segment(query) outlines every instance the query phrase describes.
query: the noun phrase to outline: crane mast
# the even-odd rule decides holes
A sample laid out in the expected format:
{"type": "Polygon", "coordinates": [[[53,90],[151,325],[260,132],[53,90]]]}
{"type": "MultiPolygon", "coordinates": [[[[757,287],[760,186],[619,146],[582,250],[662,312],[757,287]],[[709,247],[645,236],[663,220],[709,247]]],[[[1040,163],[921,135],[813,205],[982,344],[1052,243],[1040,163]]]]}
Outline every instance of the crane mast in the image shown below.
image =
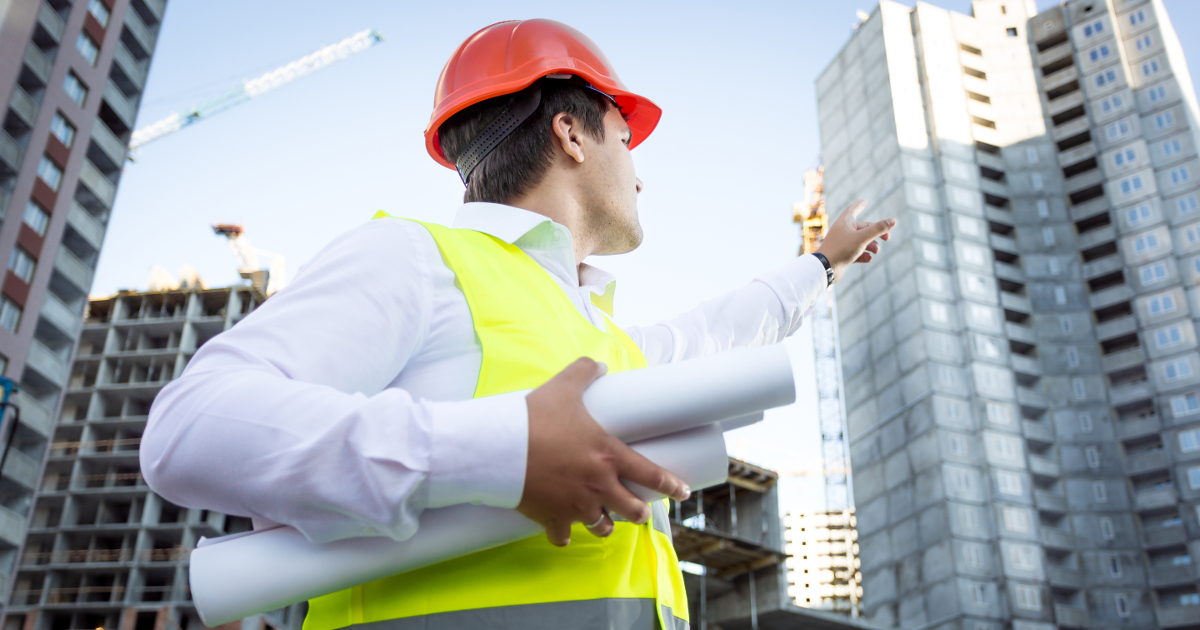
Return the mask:
{"type": "Polygon", "coordinates": [[[227,92],[184,111],[175,113],[133,132],[129,145],[131,152],[153,141],[271,91],[366,49],[384,40],[380,31],[368,29],[354,34],[337,43],[324,47],[312,53],[260,76],[246,81],[227,92]]]}
{"type": "Polygon", "coordinates": [[[237,224],[216,224],[212,226],[214,233],[227,238],[230,248],[238,259],[239,267],[238,272],[241,277],[251,281],[251,285],[269,296],[286,286],[286,270],[285,261],[282,255],[253,247],[246,236],[244,226],[237,224]],[[267,269],[260,268],[259,255],[271,260],[267,269]]]}

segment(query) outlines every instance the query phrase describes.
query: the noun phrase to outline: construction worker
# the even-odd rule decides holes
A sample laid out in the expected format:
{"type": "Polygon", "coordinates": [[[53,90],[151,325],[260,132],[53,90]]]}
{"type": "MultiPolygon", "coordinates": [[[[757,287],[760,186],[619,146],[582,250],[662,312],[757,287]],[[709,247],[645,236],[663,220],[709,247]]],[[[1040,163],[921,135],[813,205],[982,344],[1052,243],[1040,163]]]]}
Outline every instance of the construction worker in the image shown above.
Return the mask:
{"type": "Polygon", "coordinates": [[[870,261],[895,221],[858,222],[861,202],[839,216],[816,254],[803,256],[733,292],[658,325],[621,329],[610,320],[614,279],[583,259],[633,250],[643,239],[635,205],[640,189],[630,152],[651,134],[662,113],[651,101],[627,90],[594,42],[570,27],[547,19],[497,23],[474,34],[453,53],[439,80],[425,145],[435,161],[457,170],[467,189],[452,228],[384,216],[344,234],[315,256],[286,289],[196,352],[183,376],[165,387],[155,402],[141,446],[142,472],[155,491],[177,504],[251,516],[257,528],[288,523],[316,543],[361,536],[411,537],[423,510],[468,502],[517,510],[547,529],[539,536],[311,600],[305,630],[326,630],[361,625],[390,630],[475,628],[530,629],[686,629],[687,599],[670,539],[666,502],[642,503],[618,481],[622,477],[682,501],[690,491],[678,478],[643,458],[601,429],[582,405],[581,394],[600,375],[746,346],[778,342],[798,328],[805,313],[851,263],[870,261]],[[517,401],[490,395],[525,389],[534,391],[517,401]]]}

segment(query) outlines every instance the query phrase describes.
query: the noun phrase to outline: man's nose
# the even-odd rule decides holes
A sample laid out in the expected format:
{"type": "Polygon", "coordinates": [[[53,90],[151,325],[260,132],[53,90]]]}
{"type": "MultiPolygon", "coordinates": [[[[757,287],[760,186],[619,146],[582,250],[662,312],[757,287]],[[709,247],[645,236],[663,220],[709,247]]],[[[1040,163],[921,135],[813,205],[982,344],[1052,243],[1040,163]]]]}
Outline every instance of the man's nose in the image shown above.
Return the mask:
{"type": "Polygon", "coordinates": [[[638,178],[635,177],[636,183],[636,189],[637,193],[641,192],[644,186],[643,182],[638,178]]]}

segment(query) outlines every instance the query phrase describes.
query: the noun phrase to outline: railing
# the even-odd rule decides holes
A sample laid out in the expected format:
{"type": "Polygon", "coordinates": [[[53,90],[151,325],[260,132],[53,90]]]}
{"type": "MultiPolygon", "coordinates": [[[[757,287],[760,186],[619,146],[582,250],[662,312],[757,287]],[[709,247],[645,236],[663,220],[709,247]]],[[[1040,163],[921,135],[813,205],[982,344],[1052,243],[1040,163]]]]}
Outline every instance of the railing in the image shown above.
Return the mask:
{"type": "Polygon", "coordinates": [[[48,84],[53,64],[35,45],[27,45],[23,59],[24,63],[43,84],[48,84]]]}
{"type": "MultiPolygon", "coordinates": [[[[106,207],[111,209],[115,198],[116,190],[115,186],[93,165],[89,159],[85,159],[81,168],[79,177],[79,181],[83,183],[103,202],[106,207]]],[[[102,125],[98,121],[96,125],[102,125]]]]}
{"type": "Polygon", "coordinates": [[[45,29],[57,42],[61,43],[65,27],[65,23],[61,17],[45,2],[40,2],[39,5],[37,20],[45,29]]]}
{"type": "Polygon", "coordinates": [[[34,338],[31,343],[27,356],[26,363],[27,367],[33,368],[43,376],[60,387],[67,382],[69,366],[66,360],[47,348],[34,338]]]}
{"type": "Polygon", "coordinates": [[[38,109],[38,105],[28,93],[17,84],[13,89],[9,104],[12,109],[32,127],[35,122],[38,109]]]}
{"type": "Polygon", "coordinates": [[[85,454],[96,454],[126,451],[137,452],[141,438],[124,438],[120,439],[97,440],[85,442],[77,441],[63,441],[50,443],[51,456],[59,456],[80,454],[81,449],[91,449],[82,452],[85,454]]]}
{"type": "Polygon", "coordinates": [[[76,337],[82,324],[82,315],[74,312],[52,293],[46,292],[41,310],[41,316],[70,337],[76,337]]]}
{"type": "Polygon", "coordinates": [[[10,543],[14,547],[18,547],[24,542],[25,525],[26,517],[4,507],[0,507],[0,540],[4,540],[10,543]]]}
{"type": "Polygon", "coordinates": [[[1169,506],[1175,504],[1177,499],[1177,493],[1174,487],[1167,487],[1165,488],[1157,488],[1139,491],[1135,492],[1134,500],[1136,509],[1142,510],[1155,509],[1169,506]]]}
{"type": "Polygon", "coordinates": [[[59,247],[54,260],[54,266],[60,273],[84,292],[90,290],[94,270],[76,257],[65,247],[59,247]]]}
{"type": "Polygon", "coordinates": [[[133,56],[124,43],[118,41],[114,55],[114,61],[130,79],[139,92],[144,90],[145,82],[148,72],[143,62],[138,62],[133,56]]]}
{"type": "Polygon", "coordinates": [[[104,151],[116,166],[121,167],[124,163],[127,151],[127,146],[116,137],[101,120],[97,119],[92,126],[91,136],[93,141],[104,151]]]}
{"type": "Polygon", "coordinates": [[[126,28],[131,34],[143,47],[148,55],[153,53],[156,41],[156,33],[144,23],[138,14],[135,10],[126,10],[124,24],[126,28]]]}
{"type": "Polygon", "coordinates": [[[21,147],[6,131],[0,130],[0,160],[8,163],[12,170],[20,170],[24,156],[24,152],[21,147]]]}
{"type": "Polygon", "coordinates": [[[111,79],[107,79],[102,93],[104,100],[108,102],[110,106],[118,115],[126,125],[132,128],[136,119],[136,109],[113,82],[111,79]]]}
{"type": "Polygon", "coordinates": [[[38,566],[51,564],[146,562],[172,562],[187,559],[194,548],[179,546],[175,547],[137,550],[127,549],[99,549],[63,550],[44,552],[27,552],[22,554],[20,565],[25,566],[38,566]]]}
{"type": "Polygon", "coordinates": [[[1161,431],[1162,424],[1160,419],[1156,416],[1151,416],[1130,420],[1120,420],[1116,425],[1116,436],[1119,440],[1123,440],[1158,433],[1161,431]]]}
{"type": "Polygon", "coordinates": [[[1073,537],[1071,533],[1052,527],[1041,527],[1041,541],[1044,546],[1059,549],[1070,549],[1074,547],[1073,537]]]}
{"type": "Polygon", "coordinates": [[[71,475],[55,477],[48,476],[43,480],[41,492],[59,492],[71,489],[78,490],[117,490],[121,491],[148,488],[148,485],[140,472],[134,473],[110,473],[86,475],[71,475]],[[102,482],[97,484],[92,482],[102,482]]]}

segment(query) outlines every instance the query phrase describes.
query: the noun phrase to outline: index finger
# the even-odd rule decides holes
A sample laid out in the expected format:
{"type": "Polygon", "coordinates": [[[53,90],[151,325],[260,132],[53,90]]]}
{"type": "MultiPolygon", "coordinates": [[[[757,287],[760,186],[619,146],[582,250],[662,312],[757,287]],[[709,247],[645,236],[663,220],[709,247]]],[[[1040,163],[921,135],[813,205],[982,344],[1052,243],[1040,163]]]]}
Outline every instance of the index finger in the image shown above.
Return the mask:
{"type": "Polygon", "coordinates": [[[859,214],[865,209],[866,205],[865,201],[859,200],[852,204],[843,211],[843,215],[852,221],[856,219],[859,214]]]}

